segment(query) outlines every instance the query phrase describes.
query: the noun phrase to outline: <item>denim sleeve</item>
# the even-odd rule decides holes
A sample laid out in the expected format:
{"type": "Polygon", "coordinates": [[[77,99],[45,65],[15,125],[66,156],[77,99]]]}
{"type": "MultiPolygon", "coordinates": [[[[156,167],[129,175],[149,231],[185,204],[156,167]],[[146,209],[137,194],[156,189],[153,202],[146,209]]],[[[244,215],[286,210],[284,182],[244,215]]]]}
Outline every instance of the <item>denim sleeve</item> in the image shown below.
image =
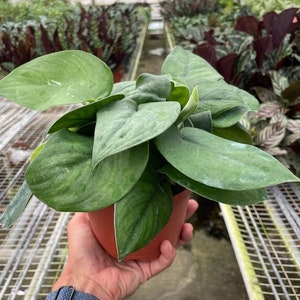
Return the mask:
{"type": "Polygon", "coordinates": [[[101,300],[94,296],[83,292],[77,291],[71,286],[66,286],[68,287],[63,287],[61,288],[57,291],[52,292],[47,296],[46,300],[101,300]]]}

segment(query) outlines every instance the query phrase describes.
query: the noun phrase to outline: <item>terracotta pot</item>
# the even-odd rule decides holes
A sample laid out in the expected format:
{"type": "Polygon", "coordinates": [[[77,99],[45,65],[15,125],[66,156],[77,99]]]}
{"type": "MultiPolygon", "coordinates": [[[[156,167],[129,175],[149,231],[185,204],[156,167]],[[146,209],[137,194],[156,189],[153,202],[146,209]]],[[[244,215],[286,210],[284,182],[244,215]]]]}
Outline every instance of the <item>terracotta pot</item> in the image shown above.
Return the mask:
{"type": "MultiPolygon", "coordinates": [[[[175,246],[178,242],[182,226],[185,221],[187,206],[191,193],[188,189],[174,196],[173,210],[170,219],[166,225],[150,243],[143,248],[128,255],[124,260],[142,260],[147,261],[159,257],[160,253],[160,245],[164,240],[168,240],[175,246]]],[[[97,211],[88,213],[91,224],[95,235],[99,242],[106,251],[106,252],[117,259],[117,252],[114,231],[114,222],[113,218],[114,214],[114,206],[112,205],[108,207],[97,211]]]]}

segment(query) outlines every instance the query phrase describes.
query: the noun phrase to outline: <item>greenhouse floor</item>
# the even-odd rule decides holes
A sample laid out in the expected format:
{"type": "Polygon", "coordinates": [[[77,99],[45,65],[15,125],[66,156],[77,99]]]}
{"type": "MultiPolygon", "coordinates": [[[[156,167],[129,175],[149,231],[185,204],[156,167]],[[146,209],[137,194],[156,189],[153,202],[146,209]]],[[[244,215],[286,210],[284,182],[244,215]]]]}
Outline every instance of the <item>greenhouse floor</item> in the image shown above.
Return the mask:
{"type": "MultiPolygon", "coordinates": [[[[178,250],[176,259],[171,268],[160,274],[146,283],[133,295],[128,299],[133,300],[138,300],[142,299],[146,300],[161,299],[169,300],[173,299],[180,300],[239,300],[248,299],[247,294],[236,258],[231,244],[229,240],[225,238],[218,238],[208,233],[204,227],[195,230],[195,235],[193,240],[189,247],[178,250]]],[[[137,74],[146,72],[159,74],[162,62],[166,54],[166,44],[164,36],[159,32],[159,24],[152,23],[149,28],[142,52],[137,74]]],[[[202,209],[200,204],[199,210],[202,209]]]]}

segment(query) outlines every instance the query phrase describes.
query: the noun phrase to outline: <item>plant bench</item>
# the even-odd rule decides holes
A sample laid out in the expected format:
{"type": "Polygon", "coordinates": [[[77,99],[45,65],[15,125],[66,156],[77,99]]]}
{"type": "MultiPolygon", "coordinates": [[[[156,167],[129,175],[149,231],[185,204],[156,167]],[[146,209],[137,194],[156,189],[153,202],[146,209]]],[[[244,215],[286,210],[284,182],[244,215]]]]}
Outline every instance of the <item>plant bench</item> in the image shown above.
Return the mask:
{"type": "MultiPolygon", "coordinates": [[[[36,299],[47,295],[56,276],[64,262],[66,254],[66,241],[65,226],[69,218],[69,214],[58,213],[33,198],[26,209],[24,214],[10,230],[0,229],[0,299],[16,299],[22,295],[22,299],[36,299]]],[[[1,98],[1,112],[0,116],[2,127],[0,134],[1,138],[0,151],[0,213],[3,212],[9,201],[23,182],[23,174],[28,162],[31,151],[39,144],[41,135],[46,127],[58,114],[63,113],[64,109],[56,109],[43,113],[34,113],[30,111],[1,98]]]]}
{"type": "Polygon", "coordinates": [[[300,191],[298,186],[294,184],[284,184],[286,185],[275,186],[268,189],[268,200],[260,204],[246,207],[231,207],[221,204],[221,208],[231,240],[250,299],[299,299],[300,295],[300,191]]]}

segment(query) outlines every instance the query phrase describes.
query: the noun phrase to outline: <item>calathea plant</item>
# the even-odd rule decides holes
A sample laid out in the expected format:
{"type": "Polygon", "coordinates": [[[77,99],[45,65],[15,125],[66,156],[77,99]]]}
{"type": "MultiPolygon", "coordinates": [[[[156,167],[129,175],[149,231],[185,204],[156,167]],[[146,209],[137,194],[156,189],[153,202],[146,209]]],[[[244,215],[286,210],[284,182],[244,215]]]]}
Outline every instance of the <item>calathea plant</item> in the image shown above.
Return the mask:
{"type": "Polygon", "coordinates": [[[19,67],[0,81],[0,95],[31,109],[42,111],[55,106],[79,103],[83,105],[65,114],[48,127],[44,138],[33,154],[25,175],[25,182],[0,219],[4,227],[10,226],[25,207],[32,195],[58,211],[87,212],[98,210],[114,204],[115,210],[115,235],[117,239],[119,259],[147,244],[167,222],[172,210],[172,188],[178,185],[210,199],[228,204],[246,205],[262,201],[266,198],[265,187],[299,179],[269,154],[251,145],[251,138],[238,122],[246,112],[258,109],[259,105],[256,99],[246,92],[228,84],[205,60],[177,46],[167,57],[162,67],[161,75],[141,74],[136,80],[114,84],[111,71],[101,60],[90,54],[77,50],[63,51],[42,56],[19,67]]]}
{"type": "Polygon", "coordinates": [[[289,82],[288,78],[282,75],[278,72],[273,71],[268,74],[270,76],[272,84],[272,90],[257,86],[254,89],[261,104],[258,112],[249,112],[248,119],[250,127],[250,132],[253,138],[253,144],[274,156],[286,165],[298,176],[300,170],[299,157],[300,125],[299,115],[300,80],[297,80],[289,82]]]}

